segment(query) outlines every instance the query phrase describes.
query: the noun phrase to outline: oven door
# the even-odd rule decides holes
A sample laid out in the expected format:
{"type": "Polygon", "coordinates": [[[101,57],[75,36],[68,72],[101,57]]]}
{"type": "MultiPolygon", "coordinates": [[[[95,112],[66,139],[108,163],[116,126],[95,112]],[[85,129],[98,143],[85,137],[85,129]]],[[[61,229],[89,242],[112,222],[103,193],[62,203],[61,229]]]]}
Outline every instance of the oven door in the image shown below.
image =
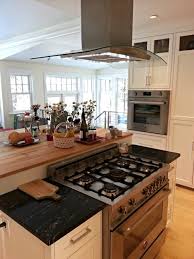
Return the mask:
{"type": "Polygon", "coordinates": [[[151,246],[160,234],[165,229],[167,220],[167,216],[168,196],[169,192],[170,192],[168,188],[164,188],[147,202],[111,233],[111,259],[137,259],[142,257],[143,255],[151,246]]]}
{"type": "Polygon", "coordinates": [[[168,104],[167,102],[163,100],[155,101],[143,100],[143,98],[139,99],[141,100],[129,100],[128,121],[128,128],[132,130],[142,131],[155,133],[162,134],[166,134],[167,132],[168,110],[168,104]]]}

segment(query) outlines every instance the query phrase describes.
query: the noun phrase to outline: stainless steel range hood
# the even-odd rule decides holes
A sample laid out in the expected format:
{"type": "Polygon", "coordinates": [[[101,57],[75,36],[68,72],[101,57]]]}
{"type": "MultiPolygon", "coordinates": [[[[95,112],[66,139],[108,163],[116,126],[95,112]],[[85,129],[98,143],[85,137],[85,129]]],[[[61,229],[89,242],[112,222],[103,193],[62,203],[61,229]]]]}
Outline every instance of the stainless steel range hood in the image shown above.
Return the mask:
{"type": "Polygon", "coordinates": [[[133,0],[81,0],[81,30],[82,50],[79,51],[42,57],[37,58],[48,58],[56,56],[60,56],[62,58],[71,58],[77,60],[85,60],[108,63],[132,61],[147,60],[158,60],[162,64],[166,63],[163,59],[151,52],[132,46],[133,9],[133,0]]]}

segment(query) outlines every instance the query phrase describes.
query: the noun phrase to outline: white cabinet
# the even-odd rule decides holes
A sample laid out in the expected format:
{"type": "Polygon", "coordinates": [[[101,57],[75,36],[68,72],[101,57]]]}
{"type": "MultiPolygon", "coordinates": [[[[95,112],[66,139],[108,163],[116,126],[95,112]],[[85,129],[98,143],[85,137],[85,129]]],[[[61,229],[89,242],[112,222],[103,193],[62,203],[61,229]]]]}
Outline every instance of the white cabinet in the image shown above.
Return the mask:
{"type": "Polygon", "coordinates": [[[170,164],[170,169],[168,173],[169,184],[169,188],[171,192],[170,193],[168,199],[168,210],[167,221],[167,225],[168,225],[173,221],[174,207],[175,190],[176,184],[176,162],[178,161],[175,161],[170,164]]]}
{"type": "MultiPolygon", "coordinates": [[[[4,235],[5,227],[1,227],[0,230],[0,259],[5,259],[5,245],[4,240],[5,236],[4,235]]],[[[3,222],[2,214],[0,211],[0,224],[4,223],[3,222]]]]}
{"type": "Polygon", "coordinates": [[[45,259],[44,255],[46,246],[26,230],[6,215],[2,213],[0,217],[2,222],[6,222],[6,228],[2,228],[0,229],[3,241],[0,246],[3,246],[4,255],[3,259],[27,259],[25,258],[32,259],[36,258],[41,259],[45,259]]]}
{"type": "Polygon", "coordinates": [[[67,259],[102,259],[102,213],[100,212],[85,222],[62,238],[52,245],[48,246],[41,241],[5,214],[0,212],[0,221],[6,222],[6,228],[1,228],[0,231],[0,259],[67,259]]]}
{"type": "MultiPolygon", "coordinates": [[[[193,59],[194,53],[194,49],[192,50],[182,50],[182,40],[183,42],[185,35],[186,37],[186,33],[182,34],[177,34],[176,43],[175,64],[174,83],[173,81],[174,89],[173,93],[172,112],[172,117],[175,119],[190,119],[190,118],[194,119],[194,57],[193,59]]],[[[193,33],[193,40],[190,42],[194,41],[194,31],[193,33]]],[[[189,46],[189,40],[188,43],[184,43],[189,46]]]]}
{"type": "Polygon", "coordinates": [[[102,257],[102,217],[101,213],[99,213],[72,231],[64,237],[56,242],[53,247],[55,256],[54,259],[69,259],[76,258],[77,254],[81,257],[77,257],[78,258],[82,259],[85,254],[85,259],[101,259],[102,257]],[[86,250],[87,248],[87,252],[86,254],[86,250]]]}
{"type": "Polygon", "coordinates": [[[167,65],[161,64],[158,60],[152,61],[139,61],[131,62],[129,66],[129,89],[170,89],[171,72],[172,58],[172,53],[173,35],[169,34],[155,37],[145,38],[134,41],[134,45],[142,48],[146,50],[149,50],[155,53],[159,56],[166,61],[167,65]]]}
{"type": "Polygon", "coordinates": [[[163,135],[161,135],[153,134],[149,133],[133,132],[132,143],[133,144],[147,147],[152,148],[164,150],[166,150],[167,146],[167,137],[163,135]]]}
{"type": "Polygon", "coordinates": [[[194,122],[190,121],[173,120],[171,121],[170,130],[170,140],[169,147],[171,151],[174,151],[180,153],[181,155],[177,162],[176,182],[179,184],[189,187],[194,187],[193,175],[194,157],[194,122]]]}
{"type": "Polygon", "coordinates": [[[102,254],[101,256],[99,248],[96,244],[100,243],[99,242],[99,237],[95,237],[92,239],[77,251],[71,255],[66,258],[71,259],[97,259],[102,258],[102,254]]]}
{"type": "Polygon", "coordinates": [[[173,86],[172,109],[171,122],[170,124],[169,149],[182,154],[177,163],[177,174],[176,183],[189,187],[194,188],[194,174],[193,170],[194,162],[194,151],[193,153],[194,145],[194,58],[193,60],[194,52],[194,31],[188,31],[190,32],[178,33],[176,35],[175,58],[175,66],[174,71],[173,86]]]}

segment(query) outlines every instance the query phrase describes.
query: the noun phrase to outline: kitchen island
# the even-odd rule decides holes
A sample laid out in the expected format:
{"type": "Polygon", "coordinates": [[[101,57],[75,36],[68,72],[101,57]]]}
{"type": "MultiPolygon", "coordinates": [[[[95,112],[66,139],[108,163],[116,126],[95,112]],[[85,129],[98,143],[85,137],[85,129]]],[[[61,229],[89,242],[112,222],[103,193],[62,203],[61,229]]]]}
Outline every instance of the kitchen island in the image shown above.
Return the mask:
{"type": "MultiPolygon", "coordinates": [[[[81,144],[76,144],[77,153],[66,153],[68,150],[58,150],[66,154],[54,160],[47,160],[43,164],[33,165],[33,167],[27,168],[11,175],[0,178],[0,188],[2,181],[12,182],[13,184],[7,188],[13,191],[0,196],[0,219],[3,224],[4,241],[2,241],[4,251],[14,259],[26,258],[27,255],[31,250],[29,259],[33,258],[48,259],[74,258],[85,259],[101,259],[102,257],[102,230],[102,225],[109,231],[110,223],[105,223],[105,217],[111,217],[114,222],[116,216],[124,225],[125,213],[129,213],[133,212],[133,205],[139,207],[140,203],[136,203],[131,199],[130,190],[124,194],[120,199],[115,198],[107,203],[100,199],[87,196],[87,192],[81,193],[75,189],[59,184],[60,189],[58,193],[62,195],[62,200],[57,203],[53,201],[36,201],[18,190],[14,190],[19,184],[31,180],[29,175],[33,176],[33,179],[40,177],[40,171],[44,165],[45,171],[42,177],[46,176],[46,168],[50,163],[51,174],[57,181],[56,174],[58,174],[58,180],[63,181],[70,171],[80,169],[81,165],[87,168],[89,166],[94,169],[91,165],[95,161],[97,171],[99,168],[98,164],[102,164],[103,159],[108,159],[116,157],[118,146],[112,145],[114,142],[127,141],[130,143],[131,136],[126,136],[122,138],[99,143],[92,146],[83,146],[83,150],[78,151],[81,144]],[[21,242],[25,243],[24,253],[18,252],[17,246],[21,248],[21,242]],[[21,178],[18,182],[14,182],[16,176],[21,178]],[[84,155],[86,160],[87,164],[83,159],[84,155]],[[114,208],[115,214],[111,214],[114,208]],[[103,153],[107,149],[107,154],[103,153]],[[125,194],[129,195],[125,199],[125,194]],[[19,239],[14,237],[19,235],[19,239]]],[[[138,211],[146,211],[156,207],[156,211],[162,213],[162,222],[157,216],[157,223],[158,229],[155,235],[164,230],[156,243],[164,241],[167,211],[167,194],[166,189],[168,181],[168,174],[169,165],[165,165],[171,163],[178,158],[179,154],[158,150],[151,150],[147,148],[131,145],[129,148],[129,159],[137,164],[140,163],[137,170],[144,170],[139,172],[132,171],[132,175],[140,182],[140,176],[147,177],[142,182],[132,189],[136,199],[142,202],[142,209],[138,210],[128,223],[131,224],[136,216],[136,223],[141,224],[141,216],[138,211]],[[154,169],[155,173],[146,176],[148,170],[154,169]],[[154,164],[150,159],[154,158],[154,164]],[[155,198],[148,199],[154,195],[155,198]],[[143,194],[148,188],[149,191],[143,194]],[[164,191],[160,190],[164,187],[164,191]],[[139,198],[141,194],[142,199],[139,198]],[[164,206],[163,210],[160,209],[164,206]]],[[[110,252],[110,246],[105,243],[104,248],[110,252]]],[[[108,254],[103,258],[110,258],[108,254]]],[[[38,144],[33,147],[38,149],[38,144]]],[[[106,239],[110,240],[109,234],[106,239]]],[[[59,149],[52,147],[55,151],[59,149]]],[[[141,252],[133,250],[134,253],[141,252]]],[[[6,255],[1,257],[7,259],[6,255]]],[[[7,192],[5,187],[3,192],[7,192]]],[[[154,215],[155,209],[152,209],[154,215]]],[[[115,177],[119,177],[116,173],[115,177]]],[[[55,181],[54,184],[59,185],[55,181]]],[[[145,217],[149,216],[149,212],[145,217]]]]}
{"type": "MultiPolygon", "coordinates": [[[[132,133],[129,132],[123,133],[123,136],[116,139],[106,140],[105,139],[98,143],[90,145],[86,145],[78,143],[75,143],[74,147],[66,149],[62,149],[54,147],[53,141],[46,141],[46,136],[41,136],[41,142],[38,144],[31,145],[23,147],[15,147],[10,145],[4,144],[7,142],[10,131],[6,132],[1,132],[0,135],[0,194],[2,194],[17,188],[18,185],[40,178],[45,178],[47,175],[47,168],[49,164],[62,160],[72,158],[76,156],[80,156],[85,154],[95,152],[96,149],[105,147],[113,143],[127,142],[130,146],[132,137],[132,133]]],[[[105,137],[105,129],[97,129],[97,135],[101,137],[105,137]]]]}
{"type": "MultiPolygon", "coordinates": [[[[22,171],[36,167],[42,165],[47,164],[63,159],[70,158],[74,156],[81,155],[86,153],[90,153],[98,148],[103,147],[112,143],[117,143],[122,141],[127,142],[130,144],[131,142],[132,133],[123,133],[123,136],[116,139],[106,140],[105,139],[98,143],[90,145],[84,145],[79,143],[75,143],[74,147],[66,149],[55,148],[52,141],[46,141],[46,137],[41,137],[41,142],[38,144],[31,145],[24,147],[15,147],[10,145],[6,145],[5,142],[7,142],[10,131],[8,132],[1,132],[0,135],[0,179],[8,176],[16,174],[22,171]]],[[[105,129],[97,129],[97,136],[104,137],[105,135],[105,129]]]]}

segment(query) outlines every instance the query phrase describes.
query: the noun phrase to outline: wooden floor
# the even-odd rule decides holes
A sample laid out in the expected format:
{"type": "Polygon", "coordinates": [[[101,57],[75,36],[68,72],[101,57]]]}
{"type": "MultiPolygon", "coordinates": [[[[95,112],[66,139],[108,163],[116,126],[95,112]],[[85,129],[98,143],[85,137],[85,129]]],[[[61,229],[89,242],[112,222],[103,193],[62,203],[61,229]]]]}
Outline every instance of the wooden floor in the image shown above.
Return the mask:
{"type": "Polygon", "coordinates": [[[166,240],[164,246],[163,246],[157,259],[194,259],[194,191],[186,189],[181,187],[176,187],[175,202],[174,218],[173,222],[169,227],[166,240]]]}

